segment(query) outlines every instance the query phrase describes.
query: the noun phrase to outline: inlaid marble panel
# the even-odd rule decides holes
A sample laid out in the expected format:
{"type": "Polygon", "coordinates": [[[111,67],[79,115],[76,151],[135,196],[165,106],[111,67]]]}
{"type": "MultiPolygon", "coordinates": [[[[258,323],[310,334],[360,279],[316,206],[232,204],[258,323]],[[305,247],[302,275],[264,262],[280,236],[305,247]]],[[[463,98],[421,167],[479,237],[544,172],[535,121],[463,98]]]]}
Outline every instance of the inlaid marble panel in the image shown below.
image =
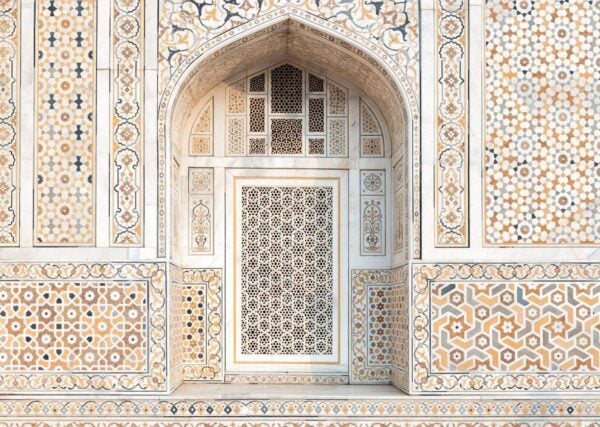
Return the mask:
{"type": "Polygon", "coordinates": [[[378,255],[382,256],[386,254],[386,190],[385,170],[361,170],[360,173],[361,186],[360,190],[361,238],[361,256],[369,256],[378,255]]]}
{"type": "Polygon", "coordinates": [[[410,269],[409,265],[402,265],[391,270],[391,289],[390,298],[391,324],[390,329],[391,351],[391,382],[397,387],[406,392],[411,391],[411,373],[410,358],[411,354],[410,345],[411,333],[414,334],[411,329],[417,322],[411,321],[410,302],[409,298],[410,276],[410,269]]]}
{"type": "Polygon", "coordinates": [[[0,264],[0,318],[1,361],[0,388],[5,391],[22,392],[57,390],[64,392],[77,391],[158,391],[166,389],[166,332],[165,269],[163,264],[142,263],[82,264],[6,264],[0,264]]]}
{"type": "Polygon", "coordinates": [[[144,143],[144,104],[143,100],[144,86],[144,0],[113,0],[112,9],[112,35],[113,69],[111,70],[113,86],[112,115],[111,174],[111,246],[143,246],[144,206],[144,179],[143,175],[144,143]]]}
{"type": "Polygon", "coordinates": [[[352,348],[352,382],[365,383],[388,383],[390,379],[392,356],[392,336],[393,316],[391,270],[352,270],[352,328],[351,332],[352,348]]]}
{"type": "Polygon", "coordinates": [[[463,391],[478,392],[495,391],[569,391],[598,390],[600,386],[600,354],[598,350],[598,326],[600,322],[600,266],[596,264],[434,264],[415,265],[413,273],[413,359],[414,390],[424,392],[463,391]]]}
{"type": "Polygon", "coordinates": [[[467,247],[469,242],[468,233],[468,195],[468,168],[469,156],[468,133],[468,0],[436,0],[435,12],[437,89],[435,122],[436,130],[435,153],[435,199],[436,203],[435,220],[435,242],[437,247],[467,247]]]}
{"type": "Polygon", "coordinates": [[[9,1],[0,10],[0,21],[2,25],[0,32],[0,73],[3,77],[0,81],[0,246],[17,246],[19,242],[19,165],[19,136],[18,121],[20,106],[19,88],[20,84],[20,62],[20,1],[9,1]]]}
{"type": "Polygon", "coordinates": [[[188,222],[189,248],[190,254],[209,254],[213,253],[214,247],[214,212],[213,179],[213,168],[188,168],[188,201],[189,205],[188,222]]]}
{"type": "Polygon", "coordinates": [[[600,165],[597,67],[599,54],[597,31],[600,25],[597,2],[537,0],[515,2],[514,7],[507,7],[501,2],[487,1],[485,5],[485,104],[484,213],[484,244],[497,246],[596,245],[600,243],[600,204],[598,200],[600,185],[600,165]]]}
{"type": "Polygon", "coordinates": [[[95,244],[95,170],[96,134],[95,130],[96,114],[95,98],[96,84],[96,2],[92,0],[82,0],[75,3],[69,0],[42,0],[36,2],[36,58],[35,77],[36,131],[34,214],[34,244],[38,246],[91,246],[95,244]]]}
{"type": "Polygon", "coordinates": [[[173,301],[174,309],[178,314],[178,323],[176,332],[179,336],[174,338],[180,347],[177,351],[180,362],[177,367],[181,371],[182,379],[195,381],[204,380],[211,381],[223,379],[223,346],[222,341],[224,325],[222,311],[223,307],[222,280],[222,273],[220,269],[183,269],[175,268],[172,273],[173,285],[177,290],[173,301]]]}

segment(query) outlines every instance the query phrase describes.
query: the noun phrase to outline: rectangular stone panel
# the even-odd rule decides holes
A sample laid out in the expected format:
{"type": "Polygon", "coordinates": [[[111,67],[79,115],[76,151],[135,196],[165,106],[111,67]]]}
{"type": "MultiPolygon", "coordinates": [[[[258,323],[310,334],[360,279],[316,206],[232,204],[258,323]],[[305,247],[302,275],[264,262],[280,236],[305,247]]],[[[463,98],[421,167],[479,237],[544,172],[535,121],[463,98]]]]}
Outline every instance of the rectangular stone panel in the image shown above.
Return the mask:
{"type": "Polygon", "coordinates": [[[19,159],[19,136],[18,122],[20,102],[19,90],[20,84],[19,62],[20,40],[20,1],[13,1],[6,4],[1,10],[0,19],[2,19],[4,29],[0,33],[0,41],[3,47],[0,51],[0,74],[5,77],[0,80],[0,105],[2,113],[0,115],[0,246],[17,246],[19,242],[19,159]]]}
{"type": "Polygon", "coordinates": [[[413,351],[414,387],[416,391],[431,392],[442,391],[471,392],[494,391],[572,391],[597,390],[600,384],[600,354],[598,326],[600,322],[600,264],[474,264],[416,265],[413,274],[413,351]]]}
{"type": "Polygon", "coordinates": [[[38,246],[93,246],[95,242],[95,172],[96,134],[95,130],[96,112],[95,101],[96,79],[96,2],[92,0],[83,0],[76,2],[69,0],[41,0],[36,2],[36,74],[35,93],[36,121],[34,215],[34,244],[38,246]]]}
{"type": "Polygon", "coordinates": [[[0,390],[18,392],[60,390],[64,392],[75,391],[158,391],[166,389],[165,345],[166,341],[164,320],[166,313],[164,264],[0,264],[0,390]]]}
{"type": "Polygon", "coordinates": [[[144,165],[144,99],[144,0],[113,0],[111,21],[112,37],[112,99],[111,190],[111,236],[110,241],[112,246],[143,246],[144,206],[144,179],[143,175],[144,165]]]}
{"type": "Polygon", "coordinates": [[[598,145],[600,124],[597,69],[599,52],[598,35],[600,20],[597,2],[538,0],[520,1],[509,7],[503,2],[485,1],[485,107],[484,176],[484,244],[492,246],[569,246],[598,245],[600,241],[600,152],[598,145]]]}

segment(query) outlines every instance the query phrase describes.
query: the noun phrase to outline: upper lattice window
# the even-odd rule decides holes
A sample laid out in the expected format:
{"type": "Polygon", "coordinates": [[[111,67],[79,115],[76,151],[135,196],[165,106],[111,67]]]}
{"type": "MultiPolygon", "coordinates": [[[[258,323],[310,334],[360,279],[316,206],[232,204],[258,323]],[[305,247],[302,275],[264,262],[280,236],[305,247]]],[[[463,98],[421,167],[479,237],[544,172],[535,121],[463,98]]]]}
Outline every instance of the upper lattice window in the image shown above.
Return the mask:
{"type": "Polygon", "coordinates": [[[226,156],[315,156],[344,157],[348,156],[348,123],[349,101],[348,90],[335,82],[290,64],[282,64],[233,83],[226,88],[225,104],[226,156]]]}

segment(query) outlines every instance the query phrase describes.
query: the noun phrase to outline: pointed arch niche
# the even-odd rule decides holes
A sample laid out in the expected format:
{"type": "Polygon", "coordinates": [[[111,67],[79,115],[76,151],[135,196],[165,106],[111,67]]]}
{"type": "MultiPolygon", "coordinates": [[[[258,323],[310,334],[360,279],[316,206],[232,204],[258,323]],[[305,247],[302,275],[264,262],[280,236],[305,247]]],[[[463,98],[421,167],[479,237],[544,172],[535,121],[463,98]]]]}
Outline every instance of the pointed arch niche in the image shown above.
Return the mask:
{"type": "MultiPolygon", "coordinates": [[[[402,347],[407,341],[407,315],[400,306],[406,292],[406,283],[398,285],[408,258],[408,137],[411,127],[401,89],[381,65],[361,49],[296,19],[286,18],[238,37],[189,66],[170,98],[166,120],[166,135],[171,169],[170,202],[171,262],[180,269],[214,269],[222,271],[219,348],[217,374],[207,378],[192,368],[195,357],[207,357],[207,345],[188,351],[180,362],[184,379],[234,382],[389,383],[397,370],[394,383],[403,389],[408,362],[402,347]],[[371,286],[381,290],[371,294],[384,302],[380,314],[369,312],[371,286]],[[366,326],[370,316],[383,324],[366,326]]],[[[185,333],[171,338],[186,346],[185,333]]]]}

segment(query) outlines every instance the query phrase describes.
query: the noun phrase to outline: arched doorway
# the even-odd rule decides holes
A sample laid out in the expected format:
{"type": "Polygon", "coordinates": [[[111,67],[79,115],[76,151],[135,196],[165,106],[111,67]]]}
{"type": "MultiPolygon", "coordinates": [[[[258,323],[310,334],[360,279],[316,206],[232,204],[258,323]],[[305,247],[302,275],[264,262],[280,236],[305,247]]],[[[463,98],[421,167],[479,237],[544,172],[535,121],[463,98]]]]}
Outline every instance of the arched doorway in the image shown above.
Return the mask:
{"type": "Polygon", "coordinates": [[[407,236],[407,164],[391,164],[392,153],[407,150],[408,114],[394,80],[333,38],[293,19],[286,19],[234,42],[213,54],[187,75],[172,99],[166,135],[170,143],[172,167],[172,261],[179,266],[221,268],[225,269],[225,370],[228,375],[245,374],[270,375],[291,374],[348,377],[350,352],[349,279],[351,269],[385,270],[391,268],[399,236],[407,236]]]}

